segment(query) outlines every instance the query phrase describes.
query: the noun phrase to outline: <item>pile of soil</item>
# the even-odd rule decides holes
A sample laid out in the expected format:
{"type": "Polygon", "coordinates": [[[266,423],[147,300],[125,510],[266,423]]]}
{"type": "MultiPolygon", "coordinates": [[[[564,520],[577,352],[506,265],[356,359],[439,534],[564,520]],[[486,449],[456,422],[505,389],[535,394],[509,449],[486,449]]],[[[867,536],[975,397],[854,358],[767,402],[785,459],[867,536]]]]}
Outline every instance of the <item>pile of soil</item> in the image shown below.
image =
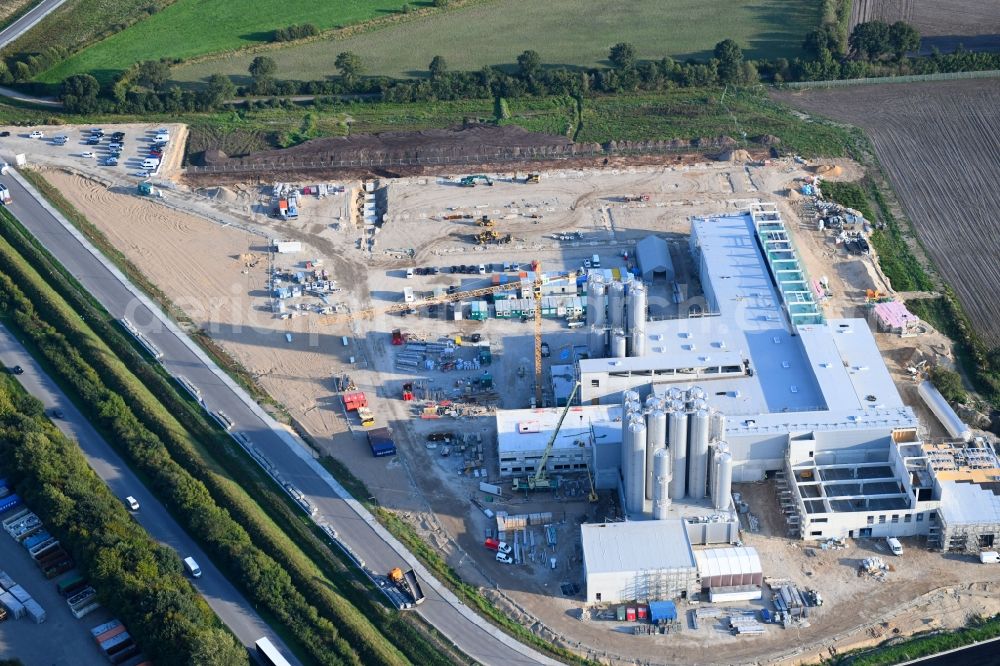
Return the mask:
{"type": "Polygon", "coordinates": [[[841,176],[843,173],[842,167],[835,165],[822,165],[815,168],[815,173],[829,178],[833,178],[841,176]]]}
{"type": "Polygon", "coordinates": [[[735,164],[743,164],[754,160],[748,151],[740,149],[728,150],[724,151],[715,158],[720,161],[731,162],[735,164]]]}
{"type": "Polygon", "coordinates": [[[280,167],[284,166],[333,164],[351,161],[432,159],[437,158],[452,161],[456,159],[474,159],[492,155],[501,155],[512,158],[525,154],[533,154],[539,151],[552,156],[568,156],[601,149],[594,144],[576,144],[565,137],[527,131],[517,126],[476,125],[453,130],[429,130],[418,132],[395,132],[314,139],[290,148],[255,152],[241,158],[230,158],[220,151],[206,151],[204,158],[207,165],[234,167],[250,165],[280,167]]]}

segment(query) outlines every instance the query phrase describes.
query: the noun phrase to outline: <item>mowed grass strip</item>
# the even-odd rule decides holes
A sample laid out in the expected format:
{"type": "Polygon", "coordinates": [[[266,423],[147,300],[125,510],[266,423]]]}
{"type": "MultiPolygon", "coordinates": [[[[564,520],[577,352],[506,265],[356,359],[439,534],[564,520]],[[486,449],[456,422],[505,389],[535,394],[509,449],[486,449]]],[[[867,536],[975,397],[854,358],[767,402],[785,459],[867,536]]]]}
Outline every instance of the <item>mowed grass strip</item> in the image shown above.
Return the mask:
{"type": "Polygon", "coordinates": [[[398,11],[406,0],[328,0],[320,2],[313,0],[177,0],[174,4],[122,32],[85,49],[78,54],[38,77],[39,82],[55,83],[72,74],[90,73],[105,81],[137,62],[165,58],[189,58],[270,41],[272,30],[296,24],[310,23],[322,30],[360,22],[398,11]]]}
{"type": "MultiPolygon", "coordinates": [[[[267,54],[278,63],[278,77],[315,80],[337,72],[333,62],[339,52],[352,51],[361,56],[367,74],[406,77],[424,74],[433,56],[442,55],[454,70],[477,70],[486,65],[514,64],[517,55],[529,48],[538,51],[544,63],[578,66],[605,65],[609,47],[623,41],[634,44],[641,59],[658,59],[664,56],[708,58],[715,44],[728,37],[736,40],[751,58],[798,56],[805,33],[819,24],[821,3],[817,0],[634,0],[624,3],[619,0],[499,0],[446,12],[341,39],[322,40],[276,50],[267,54]]],[[[183,82],[202,81],[214,72],[246,77],[252,55],[243,54],[196,63],[176,69],[175,78],[183,82]]]]}

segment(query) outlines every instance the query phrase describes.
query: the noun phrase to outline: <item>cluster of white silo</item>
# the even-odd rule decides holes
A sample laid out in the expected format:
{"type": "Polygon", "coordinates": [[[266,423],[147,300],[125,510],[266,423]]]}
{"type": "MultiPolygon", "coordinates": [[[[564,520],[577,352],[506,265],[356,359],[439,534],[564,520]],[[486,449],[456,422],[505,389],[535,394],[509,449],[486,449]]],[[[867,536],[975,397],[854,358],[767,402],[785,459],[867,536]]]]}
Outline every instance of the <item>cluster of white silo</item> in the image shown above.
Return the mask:
{"type": "Polygon", "coordinates": [[[637,280],[627,284],[617,280],[607,283],[601,273],[590,273],[587,282],[587,321],[590,333],[588,343],[591,358],[641,356],[645,351],[645,337],[648,296],[645,286],[637,280]]]}
{"type": "Polygon", "coordinates": [[[651,395],[642,404],[636,391],[626,391],[623,395],[624,416],[623,423],[622,471],[626,509],[632,513],[644,511],[644,500],[653,500],[653,518],[662,519],[666,517],[671,501],[684,499],[701,500],[710,495],[717,510],[729,510],[733,467],[732,457],[725,441],[725,416],[708,408],[703,390],[697,386],[686,391],[673,386],[662,397],[651,395]]]}

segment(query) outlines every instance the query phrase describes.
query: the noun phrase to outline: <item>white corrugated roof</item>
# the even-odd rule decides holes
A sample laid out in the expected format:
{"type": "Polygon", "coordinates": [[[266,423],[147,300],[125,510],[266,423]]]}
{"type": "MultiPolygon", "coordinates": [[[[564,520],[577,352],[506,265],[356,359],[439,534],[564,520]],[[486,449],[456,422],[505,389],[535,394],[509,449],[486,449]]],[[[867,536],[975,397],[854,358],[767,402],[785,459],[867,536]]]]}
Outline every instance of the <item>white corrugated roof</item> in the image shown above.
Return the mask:
{"type": "Polygon", "coordinates": [[[717,548],[694,551],[699,574],[702,578],[734,575],[763,573],[760,559],[756,550],[751,547],[734,547],[730,548],[717,548]]]}
{"type": "Polygon", "coordinates": [[[581,534],[585,565],[587,574],[669,569],[695,569],[695,560],[685,526],[681,518],[669,520],[590,524],[581,524],[581,534]]]}

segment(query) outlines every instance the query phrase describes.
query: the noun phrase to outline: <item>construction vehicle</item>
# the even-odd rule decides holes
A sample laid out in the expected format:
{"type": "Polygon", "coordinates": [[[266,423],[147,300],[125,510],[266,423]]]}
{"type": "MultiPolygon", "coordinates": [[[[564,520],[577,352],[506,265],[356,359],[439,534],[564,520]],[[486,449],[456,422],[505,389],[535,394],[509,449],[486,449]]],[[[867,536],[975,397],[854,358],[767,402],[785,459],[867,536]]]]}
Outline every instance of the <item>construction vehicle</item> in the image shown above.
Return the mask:
{"type": "Polygon", "coordinates": [[[359,407],[357,411],[362,427],[370,427],[375,425],[375,418],[373,413],[369,407],[359,407]]]}
{"type": "Polygon", "coordinates": [[[538,184],[540,181],[540,174],[536,173],[528,173],[525,179],[525,184],[538,184]]]}
{"type": "Polygon", "coordinates": [[[480,245],[484,245],[493,242],[499,242],[501,238],[500,234],[494,229],[490,228],[478,233],[473,236],[474,240],[480,245]]]}
{"type": "Polygon", "coordinates": [[[566,416],[572,405],[573,400],[580,386],[579,382],[575,382],[570,395],[543,453],[537,464],[534,474],[530,477],[514,479],[513,486],[513,491],[552,490],[559,488],[557,480],[548,478],[546,467],[547,461],[551,454],[555,442],[566,416]]]}
{"type": "Polygon", "coordinates": [[[491,219],[486,215],[484,215],[476,222],[478,226],[488,228],[493,228],[495,225],[495,221],[491,219]]]}
{"type": "Polygon", "coordinates": [[[638,202],[646,202],[650,201],[650,194],[639,194],[637,195],[627,195],[622,197],[623,201],[627,203],[638,202]]]}
{"type": "Polygon", "coordinates": [[[391,570],[388,575],[389,580],[412,599],[414,604],[418,605],[425,600],[425,596],[412,568],[404,573],[399,566],[391,570]]]}
{"type": "Polygon", "coordinates": [[[488,186],[493,186],[493,181],[488,176],[481,174],[464,176],[459,182],[460,186],[467,187],[475,187],[478,182],[482,182],[488,186]]]}

